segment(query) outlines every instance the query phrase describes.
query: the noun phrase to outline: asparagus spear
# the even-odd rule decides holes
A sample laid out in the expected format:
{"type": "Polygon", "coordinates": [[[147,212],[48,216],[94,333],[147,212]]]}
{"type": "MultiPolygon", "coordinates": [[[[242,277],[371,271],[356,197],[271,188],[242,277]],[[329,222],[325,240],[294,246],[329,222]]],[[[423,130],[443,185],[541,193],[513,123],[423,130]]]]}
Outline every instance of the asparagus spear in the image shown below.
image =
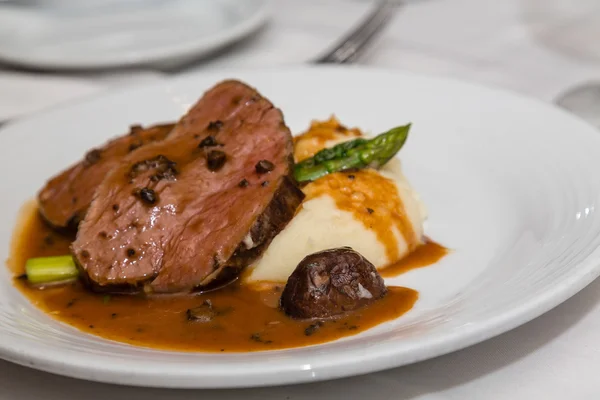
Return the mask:
{"type": "Polygon", "coordinates": [[[294,174],[297,181],[302,182],[312,181],[331,173],[351,169],[359,169],[368,167],[379,168],[389,161],[403,146],[407,138],[411,124],[394,128],[371,139],[361,138],[339,144],[320,151],[310,158],[294,165],[294,174]]]}
{"type": "Polygon", "coordinates": [[[72,258],[69,254],[68,256],[44,257],[27,259],[25,269],[27,280],[33,284],[41,284],[52,283],[74,279],[78,276],[78,271],[72,258]]]}

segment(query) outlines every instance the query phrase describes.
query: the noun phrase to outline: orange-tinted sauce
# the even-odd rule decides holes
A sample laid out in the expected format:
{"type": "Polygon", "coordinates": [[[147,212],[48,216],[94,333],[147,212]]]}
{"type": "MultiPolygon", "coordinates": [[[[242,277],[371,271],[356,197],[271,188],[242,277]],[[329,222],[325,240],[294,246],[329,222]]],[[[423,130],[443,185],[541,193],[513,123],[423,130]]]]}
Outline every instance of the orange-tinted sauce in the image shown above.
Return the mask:
{"type": "Polygon", "coordinates": [[[328,121],[313,121],[308,131],[300,135],[294,137],[294,156],[296,163],[312,156],[327,146],[327,142],[355,138],[363,135],[361,131],[355,128],[349,129],[339,123],[335,117],[331,117],[328,121]]]}
{"type": "Polygon", "coordinates": [[[361,222],[367,229],[373,231],[384,246],[389,260],[398,260],[401,256],[397,238],[394,233],[394,228],[403,237],[408,247],[408,251],[412,251],[419,245],[419,241],[413,230],[411,222],[406,214],[405,209],[394,182],[371,169],[365,169],[353,172],[340,172],[327,175],[307,185],[303,190],[306,195],[305,201],[323,195],[330,195],[334,200],[338,209],[351,212],[356,220],[361,222]]]}
{"type": "Polygon", "coordinates": [[[380,275],[385,278],[392,278],[411,270],[421,268],[436,263],[446,255],[449,250],[443,246],[431,240],[427,239],[424,244],[420,245],[411,253],[397,262],[379,270],[380,275]]]}
{"type": "MultiPolygon", "coordinates": [[[[315,321],[296,321],[284,315],[277,307],[281,287],[267,286],[260,290],[234,283],[222,289],[195,296],[166,296],[150,298],[130,295],[106,295],[90,293],[78,283],[43,289],[29,287],[23,280],[15,279],[15,285],[38,307],[57,319],[83,331],[109,339],[141,346],[163,349],[187,351],[230,352],[258,351],[296,347],[322,343],[358,333],[386,321],[399,317],[411,308],[418,298],[418,292],[407,288],[392,287],[384,298],[367,307],[334,320],[325,322],[320,326],[315,326],[315,321]],[[216,315],[209,323],[187,321],[186,310],[200,306],[207,300],[211,300],[216,315]]],[[[54,233],[42,222],[33,206],[28,206],[25,217],[16,233],[13,251],[9,264],[16,275],[22,274],[26,258],[67,254],[71,239],[54,233]]]]}

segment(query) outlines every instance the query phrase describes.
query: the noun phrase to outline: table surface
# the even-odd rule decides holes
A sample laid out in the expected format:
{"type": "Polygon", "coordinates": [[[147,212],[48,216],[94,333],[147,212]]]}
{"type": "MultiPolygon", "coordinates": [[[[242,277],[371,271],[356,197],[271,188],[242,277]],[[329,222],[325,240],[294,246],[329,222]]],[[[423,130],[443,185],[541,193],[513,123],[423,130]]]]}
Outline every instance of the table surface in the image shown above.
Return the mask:
{"type": "MultiPolygon", "coordinates": [[[[554,310],[515,330],[462,351],[402,368],[340,380],[293,386],[237,390],[170,390],[124,387],[81,381],[32,370],[0,360],[0,399],[45,399],[52,400],[76,398],[117,400],[134,398],[182,400],[204,398],[223,400],[243,398],[247,400],[366,398],[375,399],[536,399],[596,399],[600,390],[600,339],[600,279],[554,310]]],[[[593,36],[593,27],[600,26],[600,3],[595,0],[560,1],[532,0],[412,0],[400,11],[390,26],[359,62],[365,65],[409,70],[453,77],[511,89],[550,102],[565,89],[590,80],[600,80],[600,63],[588,53],[568,47],[570,41],[594,44],[600,32],[593,36]]],[[[367,1],[333,0],[280,0],[273,3],[273,18],[267,27],[252,37],[211,59],[174,71],[134,70],[102,73],[54,74],[26,72],[0,67],[0,119],[27,114],[62,101],[88,95],[133,82],[160,80],[165,76],[220,67],[254,67],[302,63],[324,50],[364,14],[370,5],[367,1]]]]}

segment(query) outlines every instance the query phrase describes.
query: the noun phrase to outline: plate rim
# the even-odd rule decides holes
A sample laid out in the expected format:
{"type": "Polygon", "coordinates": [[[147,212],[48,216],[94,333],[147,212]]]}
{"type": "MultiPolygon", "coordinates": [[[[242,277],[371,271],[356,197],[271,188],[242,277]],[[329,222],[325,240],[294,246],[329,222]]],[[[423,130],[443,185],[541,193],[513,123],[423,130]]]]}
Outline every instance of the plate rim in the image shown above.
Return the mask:
{"type": "MultiPolygon", "coordinates": [[[[352,363],[339,357],[335,360],[322,358],[319,364],[305,368],[295,365],[270,371],[266,368],[244,370],[243,378],[234,367],[225,375],[226,368],[220,366],[217,376],[228,385],[210,383],[211,374],[193,369],[183,360],[168,364],[167,372],[177,371],[177,376],[168,381],[164,380],[165,370],[157,370],[150,365],[137,364],[134,372],[128,363],[116,364],[108,368],[92,364],[74,356],[65,359],[59,350],[44,348],[43,356],[36,352],[36,345],[19,351],[0,341],[0,358],[22,365],[67,376],[99,382],[149,387],[178,388],[236,388],[269,386],[326,380],[379,371],[432,358],[468,347],[513,329],[545,313],[568,299],[589,284],[600,275],[600,248],[594,248],[586,258],[577,264],[579,268],[549,290],[527,299],[517,309],[507,310],[494,316],[482,318],[468,326],[462,326],[451,332],[421,341],[421,347],[409,349],[373,343],[369,348],[369,357],[361,357],[360,363],[352,363]],[[399,363],[393,359],[401,352],[405,360],[399,363]],[[426,347],[429,351],[423,352],[422,347],[426,347]],[[193,381],[201,377],[201,382],[193,381]]],[[[222,77],[228,71],[239,75],[275,72],[300,73],[305,69],[357,71],[361,74],[384,73],[408,78],[413,77],[468,86],[490,93],[501,93],[516,100],[525,101],[554,113],[560,113],[575,124],[579,124],[586,135],[594,135],[596,130],[586,122],[554,105],[506,89],[429,74],[414,73],[409,71],[359,66],[292,66],[255,69],[236,69],[207,72],[195,72],[154,82],[113,90],[90,96],[85,100],[57,106],[14,122],[0,129],[0,135],[30,121],[86,103],[116,96],[138,89],[168,87],[170,83],[197,78],[207,80],[212,76],[222,77]]],[[[109,355],[97,355],[106,360],[112,360],[109,355]]],[[[228,357],[220,354],[216,357],[228,357]]],[[[173,352],[180,355],[185,353],[173,352]]]]}
{"type": "Polygon", "coordinates": [[[170,46],[170,51],[162,51],[154,49],[135,53],[126,57],[108,57],[102,61],[87,61],[81,58],[75,61],[65,60],[58,58],[50,59],[44,58],[40,59],[35,56],[23,56],[23,53],[7,52],[0,46],[0,62],[17,67],[38,70],[73,70],[77,71],[152,66],[158,67],[184,64],[195,58],[200,58],[220,49],[232,44],[257,31],[266,24],[272,12],[271,0],[256,0],[257,6],[251,15],[232,27],[216,34],[186,42],[177,46],[170,46]]]}

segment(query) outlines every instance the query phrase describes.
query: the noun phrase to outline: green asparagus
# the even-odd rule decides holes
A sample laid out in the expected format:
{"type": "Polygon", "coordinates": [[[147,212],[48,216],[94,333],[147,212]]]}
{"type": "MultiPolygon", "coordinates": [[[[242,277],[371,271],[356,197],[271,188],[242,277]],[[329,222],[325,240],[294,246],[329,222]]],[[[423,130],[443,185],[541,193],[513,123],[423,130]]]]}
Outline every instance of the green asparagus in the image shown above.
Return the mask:
{"type": "Polygon", "coordinates": [[[68,256],[44,257],[27,259],[25,269],[26,277],[29,283],[34,284],[45,284],[71,280],[78,277],[78,271],[72,258],[69,254],[68,256]]]}
{"type": "Polygon", "coordinates": [[[407,139],[411,124],[394,128],[371,139],[361,138],[346,142],[321,150],[312,157],[296,164],[294,168],[294,174],[297,182],[306,182],[313,181],[330,173],[352,169],[360,169],[368,167],[379,168],[389,161],[402,147],[407,139]]]}

